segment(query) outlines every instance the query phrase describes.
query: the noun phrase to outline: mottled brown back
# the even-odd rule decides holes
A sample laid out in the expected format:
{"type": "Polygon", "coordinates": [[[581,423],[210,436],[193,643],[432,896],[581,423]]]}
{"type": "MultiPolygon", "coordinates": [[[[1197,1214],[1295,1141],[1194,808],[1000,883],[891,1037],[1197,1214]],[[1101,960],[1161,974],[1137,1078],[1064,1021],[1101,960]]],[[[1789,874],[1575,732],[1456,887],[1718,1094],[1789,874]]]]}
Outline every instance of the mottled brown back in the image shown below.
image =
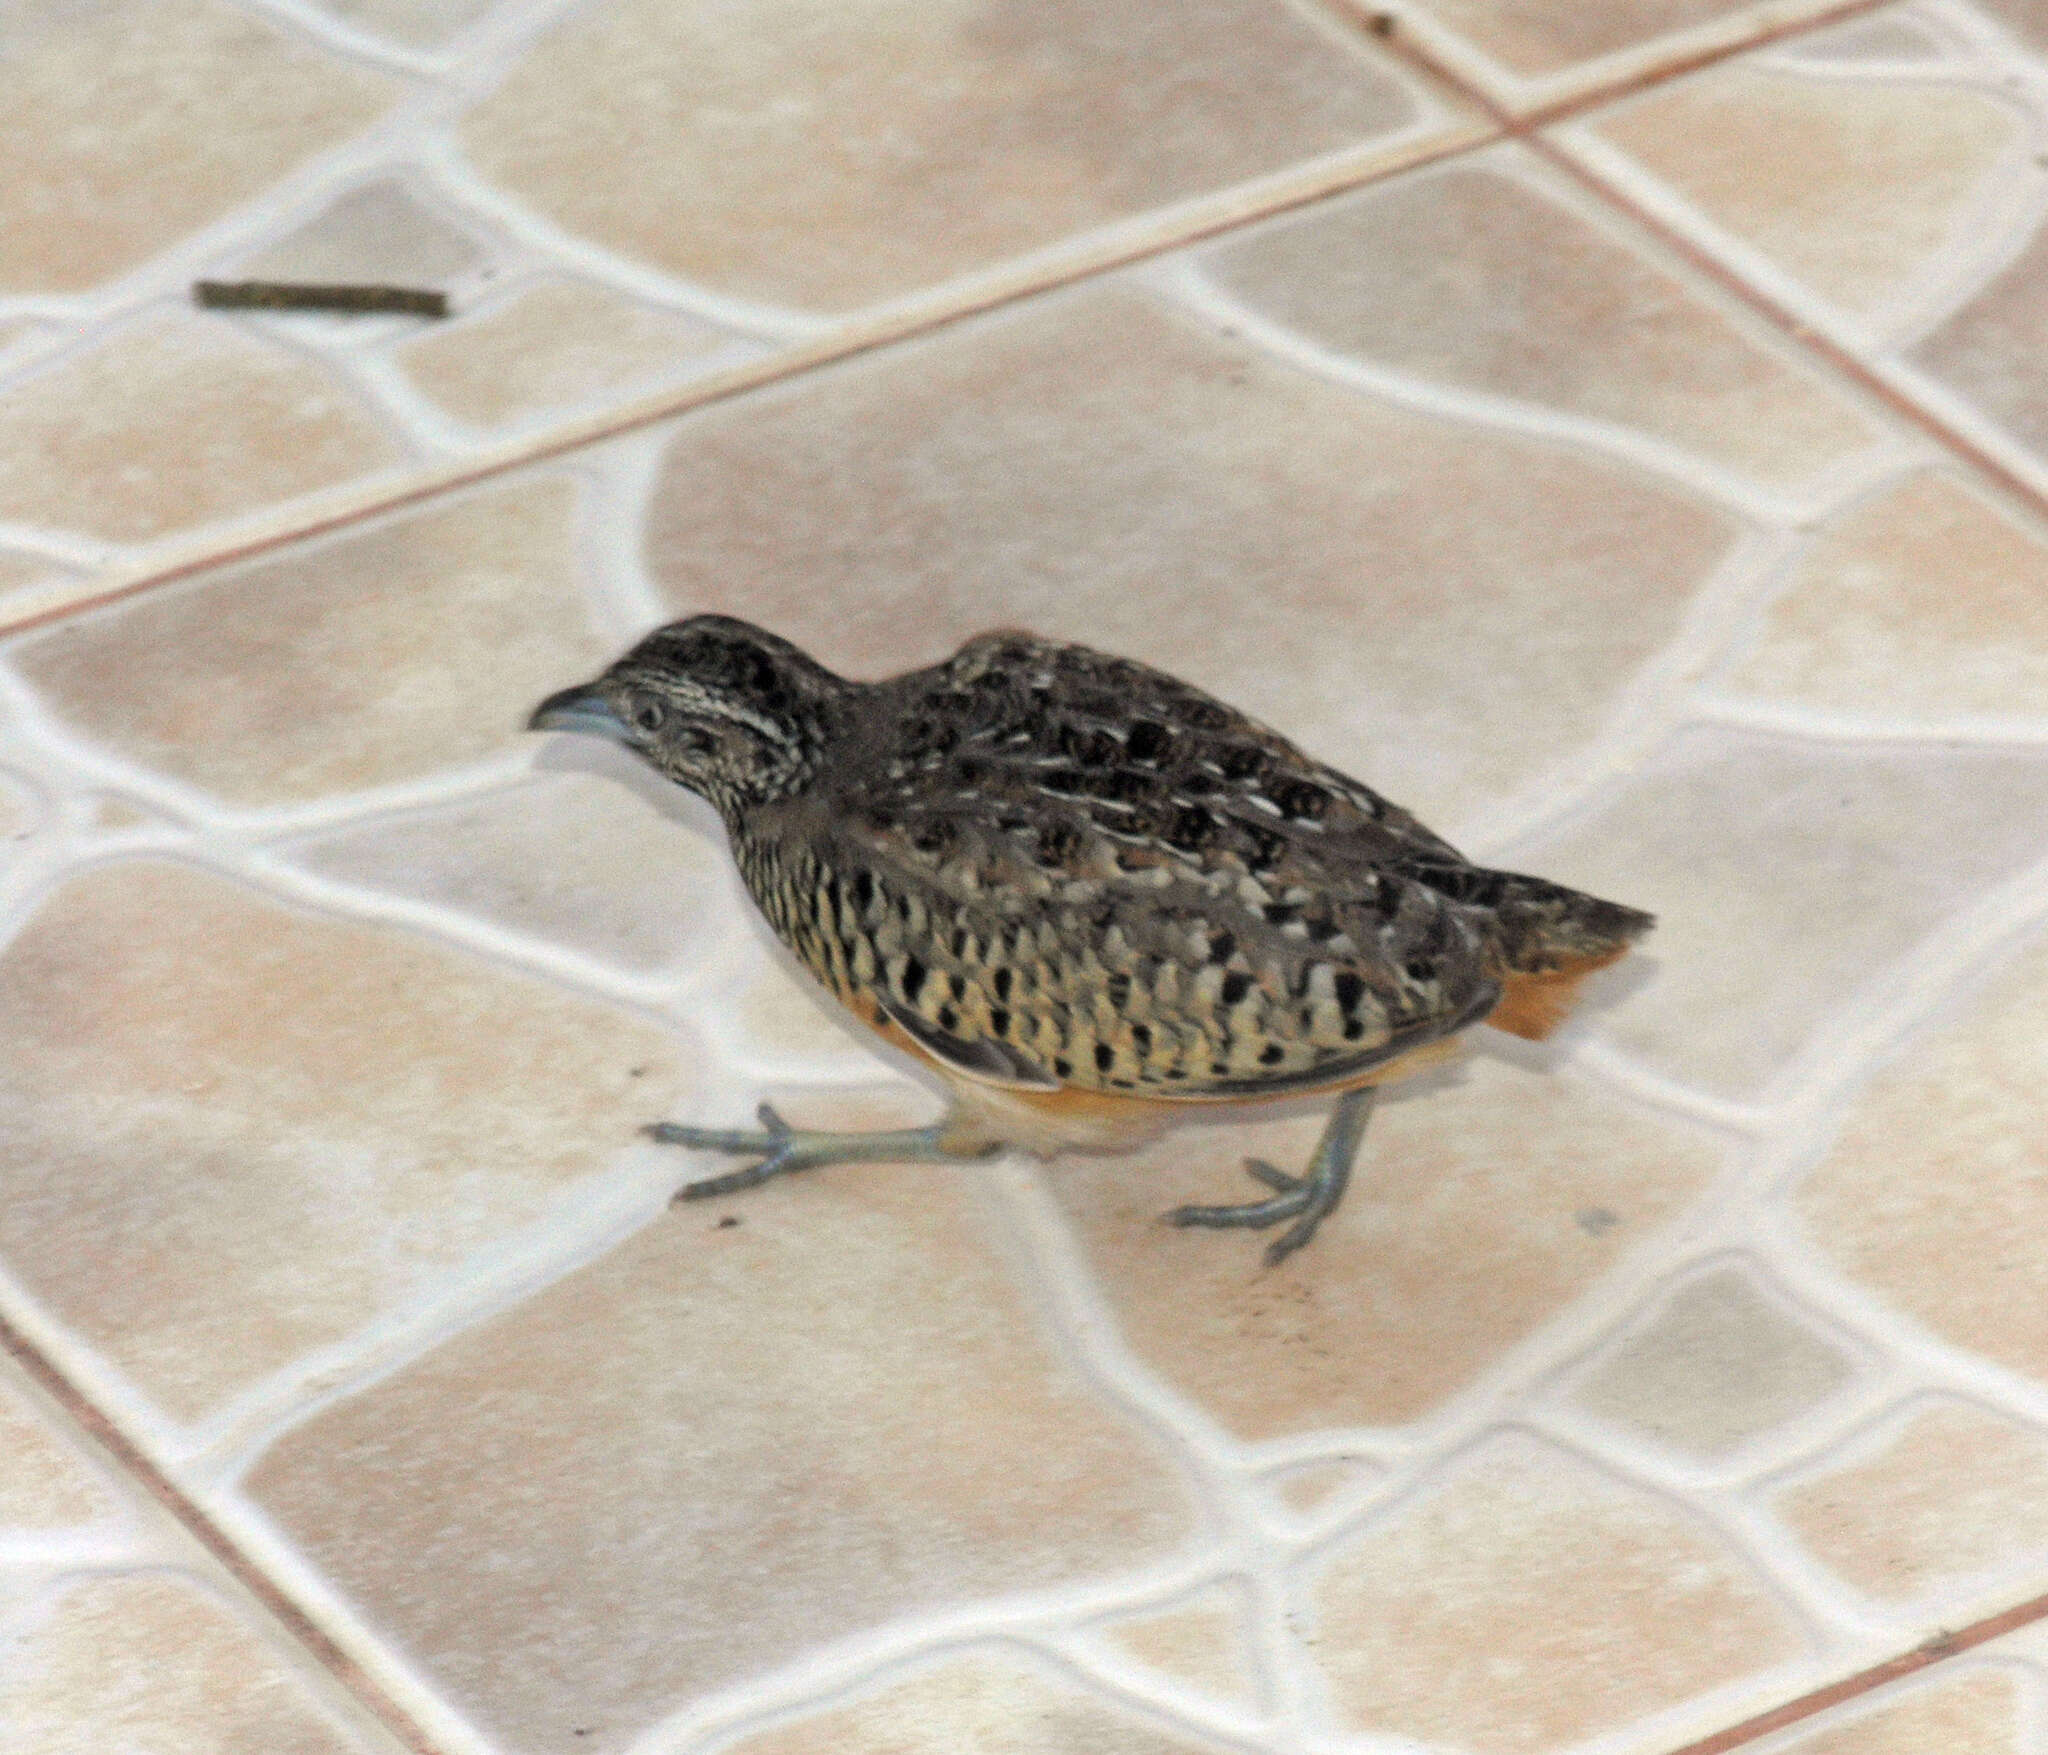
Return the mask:
{"type": "Polygon", "coordinates": [[[807,787],[732,819],[739,865],[770,920],[820,978],[853,1005],[870,999],[932,1051],[966,1073],[1003,1082],[1168,1098],[1238,1098],[1332,1085],[1480,1019],[1518,979],[1608,958],[1650,927],[1650,917],[1544,881],[1475,867],[1406,812],[1204,692],[1135,662],[1014,632],[977,637],[946,663],[851,691],[807,787]]]}

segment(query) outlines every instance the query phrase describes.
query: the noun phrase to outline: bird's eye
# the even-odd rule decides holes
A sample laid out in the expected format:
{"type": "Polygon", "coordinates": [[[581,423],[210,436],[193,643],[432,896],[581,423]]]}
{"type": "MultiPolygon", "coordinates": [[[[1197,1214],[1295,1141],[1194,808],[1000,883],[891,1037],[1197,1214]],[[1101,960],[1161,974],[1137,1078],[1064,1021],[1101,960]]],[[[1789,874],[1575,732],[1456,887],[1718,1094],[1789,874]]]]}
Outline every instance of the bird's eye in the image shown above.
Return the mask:
{"type": "Polygon", "coordinates": [[[646,701],[637,706],[634,712],[634,720],[642,730],[652,733],[659,730],[666,716],[664,707],[656,701],[646,701]]]}

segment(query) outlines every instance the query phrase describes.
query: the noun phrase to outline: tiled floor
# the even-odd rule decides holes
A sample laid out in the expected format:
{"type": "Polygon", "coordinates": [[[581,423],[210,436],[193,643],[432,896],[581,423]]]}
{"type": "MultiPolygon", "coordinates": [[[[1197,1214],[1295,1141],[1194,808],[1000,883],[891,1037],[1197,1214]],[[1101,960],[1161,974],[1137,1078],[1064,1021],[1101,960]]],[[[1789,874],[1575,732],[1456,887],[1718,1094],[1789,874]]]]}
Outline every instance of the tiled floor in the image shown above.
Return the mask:
{"type": "Polygon", "coordinates": [[[2048,1024],[2048,5],[2038,0],[1391,0],[729,0],[13,0],[0,38],[0,1118],[0,1743],[13,1755],[570,1755],[1676,1755],[2048,1755],[2048,1024]],[[1161,1208],[1237,1192],[1245,1152],[1299,1154],[1319,1116],[1186,1129],[1134,1160],[832,1170],[709,1210],[666,1206],[688,1164],[636,1137],[652,1118],[882,1122],[932,1113],[931,1089],[832,1018],[750,920],[710,814],[586,748],[521,735],[524,711],[660,618],[703,608],[747,614],[860,675],[931,660],[982,627],[1017,622],[1158,661],[1266,717],[1482,854],[1657,909],[1661,930],[1551,1046],[1499,1038],[1381,1112],[1354,1196],[1311,1251],[1266,1274],[1243,1236],[1165,1231],[1161,1208]],[[454,322],[199,314],[189,281],[243,273],[445,286],[454,322]]]}

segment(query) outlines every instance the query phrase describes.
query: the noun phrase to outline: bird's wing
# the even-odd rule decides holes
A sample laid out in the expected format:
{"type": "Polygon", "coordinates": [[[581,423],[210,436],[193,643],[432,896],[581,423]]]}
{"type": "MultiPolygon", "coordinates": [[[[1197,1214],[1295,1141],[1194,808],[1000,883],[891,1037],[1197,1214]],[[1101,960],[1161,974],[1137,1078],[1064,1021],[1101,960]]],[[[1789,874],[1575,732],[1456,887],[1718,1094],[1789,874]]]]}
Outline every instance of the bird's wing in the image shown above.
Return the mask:
{"type": "Polygon", "coordinates": [[[1354,842],[1354,852],[1385,861],[1465,861],[1455,848],[1372,788],[1312,758],[1274,730],[1187,682],[1136,661],[1019,632],[995,632],[972,639],[945,663],[889,683],[904,730],[893,757],[906,777],[959,768],[963,757],[984,777],[1028,789],[1035,784],[1116,809],[1168,792],[1195,809],[1215,804],[1256,825],[1260,819],[1354,842]]]}
{"type": "Polygon", "coordinates": [[[972,1076],[1167,1097],[1252,1096],[1330,1083],[1472,1021],[1497,997],[1472,911],[1398,868],[1413,860],[1464,862],[1409,815],[1224,704],[1145,666],[1019,634],[976,640],[945,664],[890,683],[890,735],[828,803],[829,910],[849,960],[872,959],[867,981],[910,1035],[972,1076]]]}

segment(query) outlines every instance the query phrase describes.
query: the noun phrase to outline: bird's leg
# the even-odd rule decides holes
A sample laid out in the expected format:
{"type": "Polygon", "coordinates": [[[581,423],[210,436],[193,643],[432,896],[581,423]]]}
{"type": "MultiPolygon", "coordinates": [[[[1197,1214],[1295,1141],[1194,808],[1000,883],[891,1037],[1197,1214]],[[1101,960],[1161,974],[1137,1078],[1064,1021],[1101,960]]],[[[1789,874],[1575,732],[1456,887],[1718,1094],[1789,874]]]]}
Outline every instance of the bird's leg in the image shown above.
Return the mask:
{"type": "Polygon", "coordinates": [[[1268,1199],[1243,1204],[1179,1206],[1164,1217],[1177,1226],[1265,1228],[1290,1218],[1295,1221],[1265,1252],[1266,1266],[1273,1266],[1310,1241],[1321,1221],[1338,1206],[1347,1186],[1354,1160],[1374,1104],[1377,1087],[1367,1086],[1342,1094],[1302,1176],[1291,1176],[1258,1159],[1247,1159],[1246,1168],[1255,1179],[1276,1192],[1268,1199]]]}
{"type": "Polygon", "coordinates": [[[651,1124],[642,1131],[657,1142],[693,1149],[759,1157],[758,1161],[740,1170],[683,1185],[672,1199],[679,1202],[720,1197],[753,1187],[779,1175],[839,1163],[860,1161],[963,1162],[989,1157],[1002,1148],[997,1145],[962,1148],[942,1143],[948,1127],[945,1119],[928,1127],[864,1132],[831,1132],[792,1129],[771,1104],[763,1103],[757,1111],[761,1131],[703,1129],[670,1123],[651,1124]]]}

